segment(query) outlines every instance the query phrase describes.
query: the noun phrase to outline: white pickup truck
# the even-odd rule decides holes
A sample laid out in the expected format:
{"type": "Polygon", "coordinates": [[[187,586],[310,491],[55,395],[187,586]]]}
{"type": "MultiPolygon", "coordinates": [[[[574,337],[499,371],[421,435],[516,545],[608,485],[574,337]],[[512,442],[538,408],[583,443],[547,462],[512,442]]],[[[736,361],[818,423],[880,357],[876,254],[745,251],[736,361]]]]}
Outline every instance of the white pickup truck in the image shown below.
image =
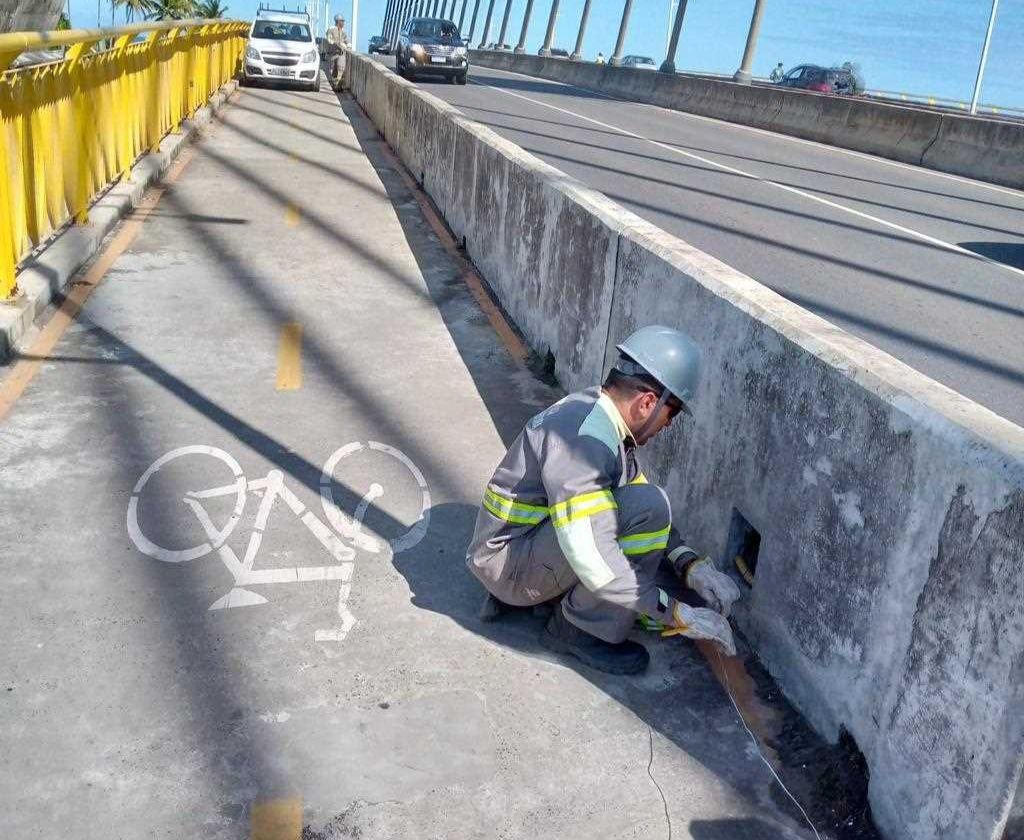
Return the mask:
{"type": "Polygon", "coordinates": [[[317,91],[320,86],[320,62],[318,50],[311,27],[309,15],[301,12],[289,12],[260,8],[253,22],[246,48],[242,77],[242,84],[251,84],[258,81],[297,83],[306,89],[317,91]]]}

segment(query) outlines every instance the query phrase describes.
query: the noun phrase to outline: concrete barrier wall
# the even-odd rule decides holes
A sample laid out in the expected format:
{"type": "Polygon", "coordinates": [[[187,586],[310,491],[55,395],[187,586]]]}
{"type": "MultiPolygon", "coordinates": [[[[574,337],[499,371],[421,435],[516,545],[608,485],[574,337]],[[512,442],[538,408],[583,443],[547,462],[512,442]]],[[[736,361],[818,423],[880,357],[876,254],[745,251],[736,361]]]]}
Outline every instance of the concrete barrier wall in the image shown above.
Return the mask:
{"type": "Polygon", "coordinates": [[[553,355],[561,384],[572,389],[597,383],[617,341],[639,326],[661,321],[692,333],[705,352],[706,364],[694,419],[678,423],[643,453],[648,472],[667,488],[686,538],[720,557],[732,556],[738,522],[759,532],[761,540],[754,582],[736,620],[787,694],[825,736],[850,731],[869,764],[871,805],[880,827],[891,840],[998,840],[1011,813],[1024,754],[1024,430],[945,388],[589,190],[373,62],[356,56],[349,64],[352,90],[413,172],[422,180],[471,257],[535,350],[553,355]]]}
{"type": "Polygon", "coordinates": [[[583,87],[620,98],[757,127],[951,173],[1024,189],[1024,124],[953,114],[856,98],[824,95],[811,92],[738,84],[728,81],[693,76],[665,74],[564,59],[490,51],[471,51],[472,63],[583,87]]]}

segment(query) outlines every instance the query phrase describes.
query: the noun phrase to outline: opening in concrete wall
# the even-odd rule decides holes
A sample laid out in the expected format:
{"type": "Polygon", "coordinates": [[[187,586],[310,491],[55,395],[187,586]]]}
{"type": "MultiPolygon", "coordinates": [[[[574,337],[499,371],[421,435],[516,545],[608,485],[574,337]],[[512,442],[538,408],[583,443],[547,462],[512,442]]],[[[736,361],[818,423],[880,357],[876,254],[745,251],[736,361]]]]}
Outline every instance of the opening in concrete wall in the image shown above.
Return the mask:
{"type": "Polygon", "coordinates": [[[759,531],[755,529],[740,511],[734,507],[731,521],[727,547],[726,558],[731,558],[737,570],[748,586],[753,587],[755,582],[756,571],[761,539],[759,531]]]}

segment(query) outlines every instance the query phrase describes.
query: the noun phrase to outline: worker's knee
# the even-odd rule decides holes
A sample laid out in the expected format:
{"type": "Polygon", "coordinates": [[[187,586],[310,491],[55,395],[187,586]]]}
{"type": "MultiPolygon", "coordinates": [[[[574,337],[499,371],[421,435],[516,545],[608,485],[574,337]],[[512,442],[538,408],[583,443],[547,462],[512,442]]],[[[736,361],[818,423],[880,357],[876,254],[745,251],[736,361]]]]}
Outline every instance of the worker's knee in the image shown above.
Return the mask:
{"type": "Polygon", "coordinates": [[[630,484],[612,491],[617,504],[621,535],[665,529],[671,524],[671,507],[666,493],[660,486],[652,484],[630,484]]]}

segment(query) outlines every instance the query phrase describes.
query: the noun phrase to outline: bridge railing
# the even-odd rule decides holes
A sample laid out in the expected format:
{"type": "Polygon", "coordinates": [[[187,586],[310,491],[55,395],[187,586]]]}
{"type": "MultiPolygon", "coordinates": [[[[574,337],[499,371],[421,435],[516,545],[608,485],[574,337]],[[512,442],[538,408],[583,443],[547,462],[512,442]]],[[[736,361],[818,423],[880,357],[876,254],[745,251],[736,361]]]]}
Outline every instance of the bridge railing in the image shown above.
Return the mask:
{"type": "Polygon", "coordinates": [[[173,20],[108,29],[0,34],[0,222],[0,301],[14,294],[16,264],[68,221],[86,222],[89,204],[100,191],[129,173],[138,156],[157,147],[163,136],[177,127],[235,74],[244,46],[247,25],[243,22],[218,20],[173,20]],[[10,66],[22,52],[63,49],[64,59],[13,70],[10,66]]]}

